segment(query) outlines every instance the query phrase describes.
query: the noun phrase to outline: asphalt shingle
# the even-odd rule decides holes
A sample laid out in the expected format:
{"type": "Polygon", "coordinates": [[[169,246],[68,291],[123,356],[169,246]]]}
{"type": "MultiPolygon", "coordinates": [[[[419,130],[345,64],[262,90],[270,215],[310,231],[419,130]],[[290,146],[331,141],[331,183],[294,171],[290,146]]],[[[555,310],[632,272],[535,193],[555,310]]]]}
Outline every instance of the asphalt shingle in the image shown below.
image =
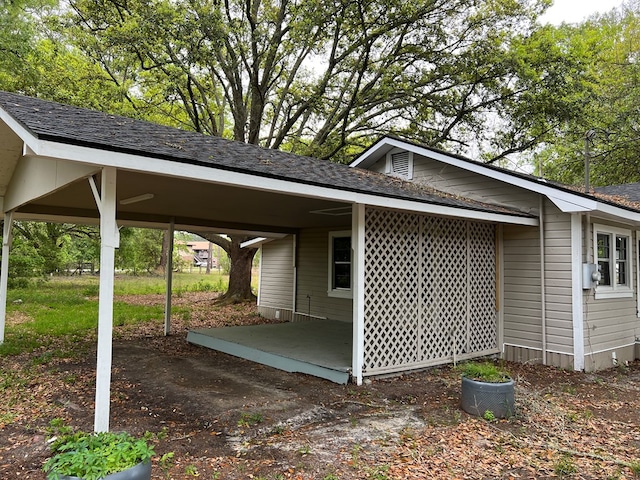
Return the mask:
{"type": "Polygon", "coordinates": [[[0,107],[38,139],[111,151],[138,155],[279,179],[305,184],[433,204],[496,213],[528,216],[514,210],[454,196],[420,185],[389,176],[326,161],[221,138],[114,115],[0,91],[0,107]]]}

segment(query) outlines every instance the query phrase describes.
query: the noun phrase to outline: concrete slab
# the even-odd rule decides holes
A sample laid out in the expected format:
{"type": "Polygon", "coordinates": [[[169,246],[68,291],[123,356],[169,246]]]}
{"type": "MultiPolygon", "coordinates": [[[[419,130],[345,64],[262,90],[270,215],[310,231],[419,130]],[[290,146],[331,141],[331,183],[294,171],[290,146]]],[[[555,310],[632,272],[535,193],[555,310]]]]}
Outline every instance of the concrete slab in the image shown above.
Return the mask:
{"type": "Polygon", "coordinates": [[[310,320],[305,321],[258,325],[216,328],[192,330],[188,332],[187,341],[199,345],[286,371],[303,373],[327,379],[336,383],[346,384],[350,376],[352,352],[352,327],[350,323],[328,320],[310,320]]]}

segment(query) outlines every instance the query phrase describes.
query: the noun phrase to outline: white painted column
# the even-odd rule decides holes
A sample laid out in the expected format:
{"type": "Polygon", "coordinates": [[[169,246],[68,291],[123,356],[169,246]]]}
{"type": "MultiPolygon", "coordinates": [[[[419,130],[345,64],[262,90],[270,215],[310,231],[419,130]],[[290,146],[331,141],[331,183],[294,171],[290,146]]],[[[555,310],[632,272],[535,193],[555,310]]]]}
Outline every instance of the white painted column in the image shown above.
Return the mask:
{"type": "Polygon", "coordinates": [[[94,432],[105,432],[109,430],[112,353],[113,305],[115,249],[119,246],[119,234],[116,222],[116,169],[112,167],[105,167],[102,171],[100,198],[96,198],[100,212],[100,229],[101,241],[98,334],[94,428],[94,432]]]}
{"type": "Polygon", "coordinates": [[[352,264],[353,322],[352,374],[357,385],[362,385],[363,381],[364,347],[364,329],[365,311],[364,307],[365,299],[365,205],[361,204],[353,204],[352,209],[352,264]]]}
{"type": "Polygon", "coordinates": [[[4,343],[6,316],[7,295],[9,258],[12,241],[13,211],[5,213],[4,221],[2,247],[2,260],[0,270],[0,344],[4,343]]]}
{"type": "Polygon", "coordinates": [[[573,342],[574,370],[579,371],[584,370],[584,317],[583,300],[582,277],[582,217],[580,213],[571,213],[571,245],[572,259],[571,263],[572,273],[572,306],[573,342]]]}
{"type": "Polygon", "coordinates": [[[166,268],[166,283],[165,306],[165,314],[164,333],[166,337],[170,334],[171,324],[172,293],[173,256],[175,223],[173,217],[168,229],[169,241],[166,268]]]}

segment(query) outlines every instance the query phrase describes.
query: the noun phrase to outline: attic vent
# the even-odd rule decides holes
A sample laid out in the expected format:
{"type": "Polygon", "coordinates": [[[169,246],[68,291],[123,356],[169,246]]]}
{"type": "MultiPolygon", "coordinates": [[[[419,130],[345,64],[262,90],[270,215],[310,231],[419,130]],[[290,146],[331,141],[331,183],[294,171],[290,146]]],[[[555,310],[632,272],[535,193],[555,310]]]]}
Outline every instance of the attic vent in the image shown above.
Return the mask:
{"type": "Polygon", "coordinates": [[[412,179],[413,169],[413,156],[411,152],[405,151],[398,151],[387,154],[387,173],[408,179],[412,179]]]}
{"type": "Polygon", "coordinates": [[[406,177],[408,177],[409,173],[409,152],[402,152],[400,153],[392,154],[392,173],[406,177]]]}

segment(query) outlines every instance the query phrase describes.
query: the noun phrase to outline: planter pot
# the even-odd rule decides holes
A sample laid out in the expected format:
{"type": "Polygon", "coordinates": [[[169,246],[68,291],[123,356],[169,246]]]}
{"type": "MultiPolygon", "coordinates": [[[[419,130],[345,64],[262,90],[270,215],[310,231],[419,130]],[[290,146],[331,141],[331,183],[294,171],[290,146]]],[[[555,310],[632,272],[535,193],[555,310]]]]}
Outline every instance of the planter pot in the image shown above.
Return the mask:
{"type": "MultiPolygon", "coordinates": [[[[151,480],[151,462],[147,461],[138,464],[126,470],[108,475],[103,480],[151,480]]],[[[56,477],[60,480],[82,480],[82,478],[73,476],[60,475],[56,477]]],[[[56,478],[53,475],[49,475],[48,479],[56,478]]]]}
{"type": "Polygon", "coordinates": [[[484,416],[486,411],[490,411],[495,418],[505,418],[515,415],[514,380],[509,380],[508,382],[496,383],[491,383],[474,380],[463,376],[462,381],[461,405],[463,410],[473,415],[484,416]]]}

